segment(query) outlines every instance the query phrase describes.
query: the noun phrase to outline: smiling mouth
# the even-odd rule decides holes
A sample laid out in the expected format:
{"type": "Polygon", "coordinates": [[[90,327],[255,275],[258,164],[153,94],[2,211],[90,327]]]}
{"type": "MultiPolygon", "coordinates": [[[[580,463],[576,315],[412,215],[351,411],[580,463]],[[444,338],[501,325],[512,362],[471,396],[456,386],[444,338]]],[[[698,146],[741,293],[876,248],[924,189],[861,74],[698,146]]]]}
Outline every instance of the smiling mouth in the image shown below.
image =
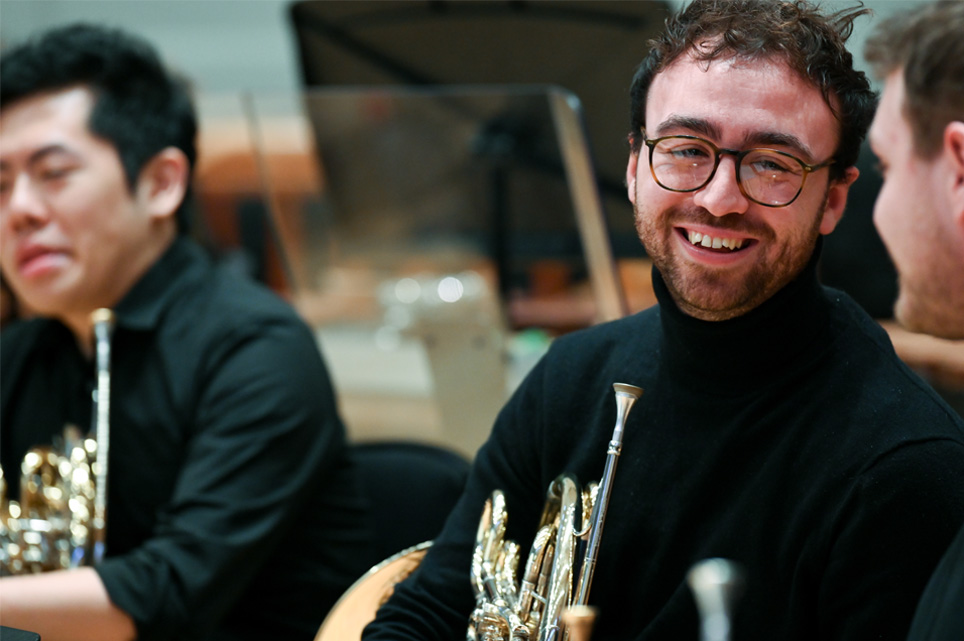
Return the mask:
{"type": "Polygon", "coordinates": [[[740,238],[722,237],[717,237],[690,230],[683,230],[684,235],[692,245],[714,250],[733,252],[742,249],[746,241],[740,238]]]}

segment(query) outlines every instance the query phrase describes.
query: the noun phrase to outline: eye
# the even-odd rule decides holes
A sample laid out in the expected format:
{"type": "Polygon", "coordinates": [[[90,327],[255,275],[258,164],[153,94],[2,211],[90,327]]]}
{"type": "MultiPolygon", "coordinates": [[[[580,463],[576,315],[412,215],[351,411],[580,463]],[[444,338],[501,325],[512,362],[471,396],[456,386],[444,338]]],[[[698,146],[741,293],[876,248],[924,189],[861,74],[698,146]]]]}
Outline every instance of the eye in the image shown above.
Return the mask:
{"type": "Polygon", "coordinates": [[[676,155],[683,157],[707,157],[710,155],[705,148],[695,146],[690,148],[680,147],[672,151],[676,155]]]}
{"type": "Polygon", "coordinates": [[[66,177],[73,169],[69,167],[50,167],[42,169],[39,173],[39,178],[43,181],[55,181],[66,177]]]}
{"type": "Polygon", "coordinates": [[[748,155],[744,158],[743,164],[751,169],[754,174],[760,175],[779,176],[792,174],[796,175],[802,173],[802,168],[800,164],[793,159],[779,154],[755,152],[748,155]]]}
{"type": "Polygon", "coordinates": [[[704,147],[696,145],[679,145],[670,149],[669,151],[675,158],[684,159],[698,159],[709,158],[712,154],[704,147]]]}
{"type": "Polygon", "coordinates": [[[663,141],[656,148],[657,153],[661,154],[669,158],[674,162],[682,162],[687,163],[707,161],[713,158],[713,151],[705,145],[698,142],[687,139],[677,138],[671,138],[663,141]]]}
{"type": "Polygon", "coordinates": [[[762,173],[780,173],[790,171],[790,168],[782,164],[771,159],[761,159],[753,162],[752,164],[755,169],[762,173]]]}

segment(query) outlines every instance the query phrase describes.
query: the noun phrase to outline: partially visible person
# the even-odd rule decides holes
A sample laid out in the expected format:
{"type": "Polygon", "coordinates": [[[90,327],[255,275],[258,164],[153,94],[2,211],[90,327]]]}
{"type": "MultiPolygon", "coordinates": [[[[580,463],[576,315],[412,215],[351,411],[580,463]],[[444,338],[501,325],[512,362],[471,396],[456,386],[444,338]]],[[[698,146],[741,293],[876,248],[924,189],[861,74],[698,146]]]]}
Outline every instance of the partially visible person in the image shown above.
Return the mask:
{"type": "MultiPolygon", "coordinates": [[[[477,564],[476,533],[484,503],[495,489],[502,491],[507,517],[504,536],[527,551],[537,532],[551,481],[564,472],[584,483],[600,478],[615,416],[614,382],[636,385],[645,391],[628,418],[588,601],[599,610],[593,641],[674,641],[699,638],[699,618],[685,575],[701,558],[724,557],[743,565],[746,583],[733,615],[733,637],[746,641],[904,641],[923,587],[964,519],[964,484],[947,482],[964,476],[964,422],[898,358],[885,332],[845,293],[821,286],[816,274],[822,237],[834,231],[859,172],[854,164],[877,102],[865,75],[855,69],[845,43],[863,7],[771,0],[692,0],[669,18],[633,77],[626,183],[639,236],[654,264],[653,285],[660,304],[635,315],[559,337],[509,400],[475,459],[465,493],[414,575],[398,585],[362,637],[367,641],[443,641],[463,636],[476,602],[469,569],[477,564]]],[[[489,599],[483,620],[500,606],[489,599]]]]}
{"type": "MultiPolygon", "coordinates": [[[[884,84],[881,101],[869,133],[870,143],[879,160],[885,182],[875,204],[874,220],[899,273],[899,293],[895,308],[896,319],[908,329],[948,339],[964,340],[964,1],[948,0],[921,6],[883,21],[866,44],[866,58],[884,84]]],[[[964,637],[964,530],[960,531],[939,565],[923,595],[909,633],[908,641],[961,641],[964,637]]],[[[964,341],[932,348],[943,350],[944,368],[964,378],[964,341]]],[[[961,474],[947,475],[946,484],[964,486],[961,474]]]]}
{"type": "Polygon", "coordinates": [[[12,291],[7,284],[0,272],[0,328],[12,321],[18,319],[20,315],[17,301],[12,291]]]}
{"type": "Polygon", "coordinates": [[[0,267],[13,295],[31,309],[31,318],[4,326],[0,346],[0,458],[10,497],[18,496],[20,462],[31,447],[53,443],[65,425],[92,426],[93,350],[91,312],[110,307],[116,316],[111,349],[110,447],[107,498],[106,558],[96,566],[0,579],[0,620],[7,626],[39,632],[44,640],[182,640],[312,639],[329,607],[372,561],[367,509],[347,453],[345,435],[326,368],[311,332],[290,306],[266,289],[215,265],[189,236],[186,209],[195,157],[196,115],[184,85],[165,70],[155,51],[143,40],[118,30],[74,24],[47,32],[2,55],[0,72],[0,267]]]}

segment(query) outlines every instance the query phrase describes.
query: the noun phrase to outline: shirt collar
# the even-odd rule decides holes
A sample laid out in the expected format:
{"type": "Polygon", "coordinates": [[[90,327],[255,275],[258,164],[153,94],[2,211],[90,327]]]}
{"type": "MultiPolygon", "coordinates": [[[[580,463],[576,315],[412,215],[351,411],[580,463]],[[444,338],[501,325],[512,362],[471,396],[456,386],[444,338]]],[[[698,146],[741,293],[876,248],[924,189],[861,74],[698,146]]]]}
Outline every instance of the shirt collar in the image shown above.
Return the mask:
{"type": "Polygon", "coordinates": [[[165,311],[183,288],[199,281],[211,266],[210,260],[199,246],[186,238],[178,237],[166,251],[122,299],[115,308],[117,324],[132,329],[150,329],[156,326],[165,311]]]}

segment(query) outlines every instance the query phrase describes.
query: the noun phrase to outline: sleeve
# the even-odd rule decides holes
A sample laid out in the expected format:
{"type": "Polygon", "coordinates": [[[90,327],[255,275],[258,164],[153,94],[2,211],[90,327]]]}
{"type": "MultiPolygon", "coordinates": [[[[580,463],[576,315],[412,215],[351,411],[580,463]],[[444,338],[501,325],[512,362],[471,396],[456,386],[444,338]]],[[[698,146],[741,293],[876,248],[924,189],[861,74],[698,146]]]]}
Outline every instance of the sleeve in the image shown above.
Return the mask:
{"type": "Polygon", "coordinates": [[[538,450],[534,445],[543,431],[543,404],[547,402],[542,383],[545,366],[543,359],[534,369],[499,414],[491,435],[476,456],[465,491],[418,569],[408,579],[397,586],[391,598],[379,610],[375,620],[366,627],[362,638],[366,641],[393,640],[446,641],[465,638],[469,617],[475,604],[470,582],[470,567],[477,529],[485,501],[496,487],[505,493],[508,517],[506,538],[517,541],[526,552],[537,527],[545,495],[538,463],[533,457],[538,450]]]}
{"type": "Polygon", "coordinates": [[[964,606],[964,528],[962,528],[931,578],[918,606],[907,641],[959,641],[964,638],[964,618],[961,611],[964,606]]]}
{"type": "Polygon", "coordinates": [[[107,559],[97,568],[112,600],[136,620],[140,641],[159,639],[205,639],[263,565],[297,513],[303,500],[318,488],[324,474],[344,452],[344,434],[323,360],[308,328],[284,316],[213,339],[202,358],[196,382],[200,388],[186,440],[182,466],[170,502],[162,510],[152,537],[129,553],[107,559]]]}
{"type": "Polygon", "coordinates": [[[820,638],[844,641],[893,639],[899,641],[905,640],[915,606],[933,570],[964,520],[964,444],[947,439],[907,444],[880,458],[858,478],[853,491],[837,516],[837,535],[828,563],[826,576],[819,593],[820,638]]]}

